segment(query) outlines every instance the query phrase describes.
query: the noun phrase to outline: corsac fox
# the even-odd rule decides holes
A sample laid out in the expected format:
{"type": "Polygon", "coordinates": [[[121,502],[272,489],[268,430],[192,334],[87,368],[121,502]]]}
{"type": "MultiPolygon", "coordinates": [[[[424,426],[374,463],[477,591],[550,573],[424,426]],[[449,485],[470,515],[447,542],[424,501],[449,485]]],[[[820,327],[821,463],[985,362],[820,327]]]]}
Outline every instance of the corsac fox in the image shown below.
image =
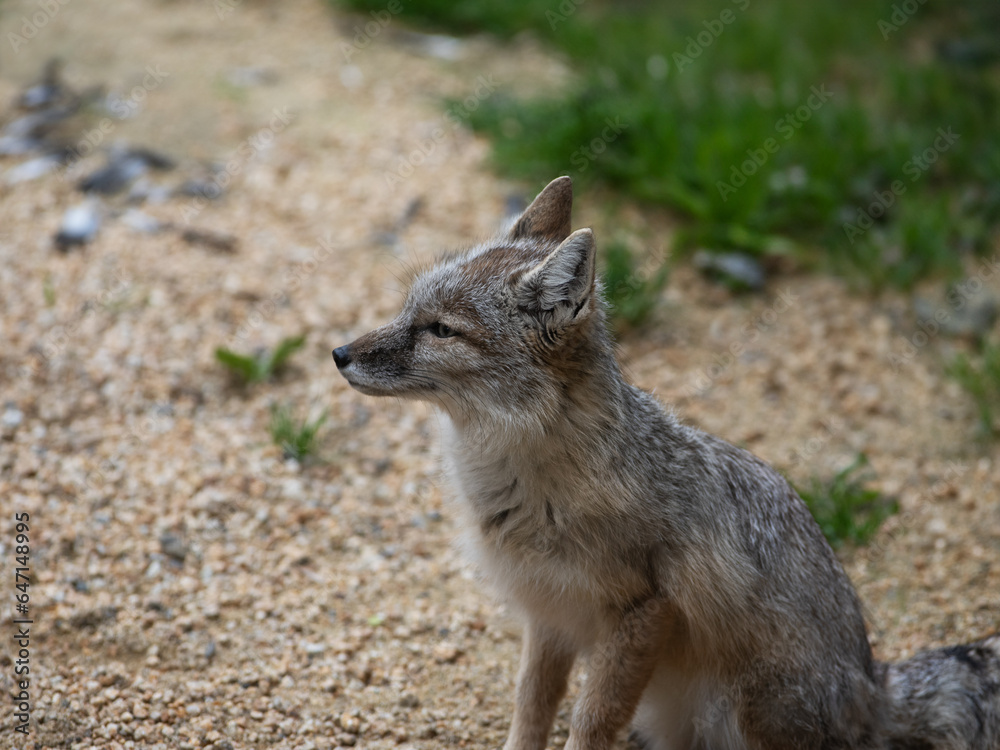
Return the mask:
{"type": "Polygon", "coordinates": [[[571,232],[572,180],[563,176],[547,186],[521,216],[493,240],[446,258],[416,278],[397,319],[332,352],[338,369],[353,387],[365,394],[420,399],[436,405],[445,417],[445,463],[457,489],[464,545],[483,574],[526,619],[523,651],[507,750],[543,750],[577,655],[587,658],[587,678],[573,712],[567,750],[609,748],[629,724],[639,744],[659,750],[1000,750],[1000,634],[970,645],[928,651],[896,665],[874,661],[858,596],[809,511],[780,473],[747,452],[681,423],[648,393],[624,381],[608,331],[601,285],[595,274],[595,238],[590,228],[571,232]]]}

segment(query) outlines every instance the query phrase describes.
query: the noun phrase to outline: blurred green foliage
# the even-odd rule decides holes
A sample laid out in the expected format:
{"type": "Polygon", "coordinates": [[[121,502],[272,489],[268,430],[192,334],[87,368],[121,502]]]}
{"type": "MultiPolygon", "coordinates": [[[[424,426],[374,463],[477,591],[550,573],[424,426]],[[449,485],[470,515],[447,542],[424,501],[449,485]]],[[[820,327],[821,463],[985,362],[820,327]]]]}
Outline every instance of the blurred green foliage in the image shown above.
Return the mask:
{"type": "Polygon", "coordinates": [[[863,544],[871,538],[886,518],[898,511],[898,504],[893,500],[882,497],[877,491],[866,488],[866,483],[871,477],[867,457],[860,453],[854,462],[829,479],[812,478],[808,486],[796,488],[832,546],[839,547],[846,543],[857,545],[863,544]]]}
{"type": "MultiPolygon", "coordinates": [[[[801,3],[790,0],[696,0],[688,3],[513,0],[499,4],[485,0],[408,0],[397,6],[403,19],[427,27],[461,33],[486,30],[505,39],[529,30],[568,58],[578,75],[575,85],[560,93],[525,99],[499,88],[470,114],[471,125],[493,137],[495,162],[500,171],[540,183],[564,173],[583,181],[597,181],[640,200],[669,206],[686,217],[676,248],[735,249],[756,254],[795,254],[801,261],[855,274],[873,285],[907,287],[925,276],[959,274],[963,255],[986,251],[1000,224],[1000,74],[1000,5],[993,0],[964,0],[947,4],[904,0],[853,0],[801,3]]],[[[339,0],[358,11],[385,11],[385,0],[339,0]]]]}
{"type": "Polygon", "coordinates": [[[285,458],[291,458],[301,462],[306,458],[314,453],[317,433],[326,420],[329,414],[325,411],[313,421],[306,419],[301,421],[295,418],[290,407],[281,405],[273,405],[271,411],[270,432],[274,443],[282,449],[285,458]]]}
{"type": "Polygon", "coordinates": [[[636,263],[630,250],[623,242],[613,240],[604,246],[604,266],[602,277],[604,288],[604,297],[610,305],[611,314],[618,327],[627,329],[640,326],[653,310],[659,297],[669,278],[669,266],[662,262],[657,268],[646,271],[636,263]]]}
{"type": "Polygon", "coordinates": [[[305,336],[284,338],[273,351],[264,351],[251,355],[241,355],[223,347],[217,348],[215,352],[216,359],[222,364],[245,385],[266,381],[276,374],[284,367],[291,355],[302,347],[305,342],[305,336]]]}
{"type": "Polygon", "coordinates": [[[979,418],[979,427],[984,437],[993,437],[996,433],[996,413],[1000,405],[1000,346],[986,343],[978,356],[974,358],[960,353],[949,365],[948,372],[969,394],[975,402],[979,418]]]}

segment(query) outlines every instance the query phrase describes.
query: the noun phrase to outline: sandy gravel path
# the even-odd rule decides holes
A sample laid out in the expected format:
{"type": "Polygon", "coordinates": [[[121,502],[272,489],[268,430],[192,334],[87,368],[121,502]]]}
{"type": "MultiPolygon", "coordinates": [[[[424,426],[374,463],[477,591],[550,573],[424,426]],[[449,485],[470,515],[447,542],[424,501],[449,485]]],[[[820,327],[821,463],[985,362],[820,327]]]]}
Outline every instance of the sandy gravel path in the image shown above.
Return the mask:
{"type": "MultiPolygon", "coordinates": [[[[94,155],[35,180],[8,185],[3,175],[26,159],[0,156],[0,616],[0,688],[16,693],[9,631],[13,608],[14,512],[31,514],[31,735],[22,742],[4,699],[0,748],[499,747],[505,734],[518,652],[518,626],[477,583],[451,544],[453,516],[438,471],[435,414],[421,405],[371,400],[350,390],[332,367],[329,350],[393,315],[410,268],[495,229],[510,195],[526,197],[540,187],[503,183],[489,171],[487,144],[443,118],[438,100],[560,84],[567,72],[526,40],[504,49],[482,39],[453,43],[404,35],[394,21],[360,45],[355,19],[316,3],[72,0],[19,49],[0,52],[0,107],[13,100],[54,52],[66,58],[66,78],[79,89],[98,83],[136,103],[134,118],[113,118],[102,147],[119,140],[165,150],[182,164],[159,179],[168,186],[209,158],[233,163],[232,185],[217,202],[177,198],[140,207],[150,217],[235,237],[233,253],[185,242],[177,230],[143,235],[125,224],[123,197],[105,201],[106,219],[93,243],[63,255],[51,243],[65,210],[82,199],[73,182],[102,161],[94,155]],[[281,379],[244,390],[234,387],[212,357],[219,344],[248,351],[303,332],[308,343],[281,379]],[[268,436],[269,406],[280,401],[312,415],[329,410],[318,459],[303,466],[283,458],[268,436]],[[150,66],[161,73],[137,100],[150,66]]],[[[877,650],[885,659],[981,635],[1000,622],[1000,470],[995,451],[971,439],[972,406],[942,373],[941,358],[961,345],[937,336],[898,368],[889,359],[915,331],[907,299],[854,296],[840,281],[803,275],[778,277],[762,295],[736,298],[681,266],[648,330],[623,342],[622,356],[633,379],[675,405],[687,420],[758,452],[799,480],[840,469],[861,450],[869,455],[882,490],[899,498],[902,510],[867,548],[844,557],[867,605],[877,650]],[[744,348],[734,361],[724,355],[735,342],[744,348]]],[[[659,252],[669,244],[669,219],[629,208],[610,227],[605,197],[594,190],[579,197],[575,221],[659,252]]],[[[0,44],[39,8],[33,1],[7,0],[0,14],[0,44]]],[[[565,743],[568,701],[560,715],[553,745],[565,743]]],[[[79,140],[91,132],[94,120],[73,126],[79,140]]]]}

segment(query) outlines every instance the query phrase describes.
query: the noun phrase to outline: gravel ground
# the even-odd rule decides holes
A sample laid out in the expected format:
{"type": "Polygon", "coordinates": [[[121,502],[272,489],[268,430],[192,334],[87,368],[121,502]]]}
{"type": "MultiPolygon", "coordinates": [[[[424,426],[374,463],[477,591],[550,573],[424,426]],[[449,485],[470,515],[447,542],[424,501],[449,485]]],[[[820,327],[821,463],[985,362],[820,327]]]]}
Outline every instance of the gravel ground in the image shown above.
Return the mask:
{"type": "MultiPolygon", "coordinates": [[[[32,181],[8,184],[4,175],[26,159],[0,156],[0,473],[3,645],[0,649],[0,687],[14,693],[12,652],[14,513],[30,513],[32,734],[22,742],[5,702],[0,748],[498,747],[505,734],[519,645],[518,624],[481,588],[452,546],[452,514],[438,468],[435,413],[419,404],[372,400],[350,390],[334,369],[328,351],[392,316],[411,268],[494,229],[511,195],[530,196],[539,186],[502,184],[488,171],[486,144],[442,118],[436,100],[561,84],[567,71],[524,39],[505,49],[477,39],[456,43],[404,34],[394,20],[374,35],[357,34],[365,19],[337,15],[321,3],[147,1],[109,7],[94,0],[76,0],[60,9],[21,49],[0,55],[0,106],[12,101],[55,51],[66,59],[65,77],[79,90],[100,82],[128,97],[153,65],[166,72],[128,119],[115,119],[102,147],[119,140],[165,150],[181,160],[177,171],[155,178],[170,186],[208,157],[235,161],[237,175],[222,198],[201,205],[181,196],[140,206],[150,218],[234,238],[231,252],[184,240],[179,231],[142,234],[125,224],[123,197],[106,200],[103,227],[91,244],[62,254],[51,243],[65,210],[81,200],[74,181],[102,162],[96,155],[32,181]],[[242,389],[213,360],[217,345],[249,351],[306,333],[307,345],[278,380],[242,389]],[[291,403],[301,416],[329,410],[317,457],[302,464],[284,458],[267,433],[273,403],[291,403]],[[238,148],[268,127],[277,108],[290,120],[248,156],[238,148]]],[[[892,359],[916,331],[909,299],[858,296],[836,280],[792,273],[777,277],[760,295],[737,297],[680,266],[649,328],[622,341],[622,357],[632,378],[676,407],[686,420],[751,449],[800,481],[840,469],[862,450],[870,457],[880,490],[898,497],[901,508],[866,549],[844,552],[844,563],[865,600],[878,656],[889,659],[994,631],[1000,618],[1000,469],[995,450],[973,442],[974,409],[939,364],[963,344],[937,335],[901,363],[892,359]],[[745,349],[734,361],[725,354],[734,343],[745,349]]],[[[605,196],[589,190],[577,201],[576,222],[654,250],[668,245],[670,224],[663,215],[626,208],[613,226],[606,226],[605,196]]],[[[0,39],[17,32],[39,4],[9,0],[0,19],[0,39]]],[[[566,742],[567,700],[551,742],[566,742]]]]}

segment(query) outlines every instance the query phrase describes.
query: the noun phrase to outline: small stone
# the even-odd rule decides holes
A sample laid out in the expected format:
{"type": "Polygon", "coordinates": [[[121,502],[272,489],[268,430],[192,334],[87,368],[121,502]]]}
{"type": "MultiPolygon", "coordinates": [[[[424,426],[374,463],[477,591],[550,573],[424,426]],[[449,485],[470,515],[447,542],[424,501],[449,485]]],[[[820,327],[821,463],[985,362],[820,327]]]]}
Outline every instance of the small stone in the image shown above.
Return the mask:
{"type": "Polygon", "coordinates": [[[344,712],[339,719],[339,724],[342,729],[355,735],[360,727],[360,720],[349,712],[344,712]]]}
{"type": "Polygon", "coordinates": [[[430,57],[450,61],[456,61],[462,58],[465,53],[466,43],[462,40],[451,36],[439,34],[429,34],[412,31],[407,31],[401,35],[401,39],[418,53],[430,57]]]}
{"type": "Polygon", "coordinates": [[[741,253],[717,253],[699,249],[694,255],[692,261],[694,265],[706,275],[717,280],[736,290],[745,290],[758,291],[764,288],[766,279],[764,271],[759,262],[751,256],[741,253]]]}
{"type": "Polygon", "coordinates": [[[75,246],[87,244],[94,238],[101,224],[100,203],[94,199],[89,199],[65,211],[59,231],[54,240],[58,249],[65,252],[75,246]]]}
{"type": "Polygon", "coordinates": [[[913,305],[918,328],[931,338],[939,331],[946,336],[979,340],[993,330],[1000,312],[1000,305],[997,298],[987,292],[983,292],[971,296],[959,295],[952,291],[947,300],[936,302],[922,298],[914,298],[913,305]]]}
{"type": "Polygon", "coordinates": [[[24,421],[24,414],[13,403],[8,403],[0,417],[0,425],[3,429],[4,433],[12,432],[24,421]]]}
{"type": "Polygon", "coordinates": [[[928,534],[937,537],[943,537],[948,533],[949,528],[946,522],[941,517],[936,517],[927,522],[926,529],[928,534]]]}
{"type": "Polygon", "coordinates": [[[260,66],[243,66],[230,69],[226,75],[227,80],[235,86],[243,88],[254,87],[273,84],[277,82],[279,78],[278,73],[274,69],[260,66]]]}
{"type": "Polygon", "coordinates": [[[418,697],[412,693],[406,693],[400,698],[399,703],[400,706],[406,708],[416,708],[420,706],[420,701],[418,697]]]}
{"type": "Polygon", "coordinates": [[[232,234],[197,228],[184,229],[181,235],[182,239],[189,244],[201,246],[213,251],[226,254],[233,253],[238,249],[238,239],[232,234]]]}
{"type": "Polygon", "coordinates": [[[109,152],[106,165],[82,179],[78,185],[79,189],[84,192],[111,195],[121,192],[149,169],[167,170],[174,167],[173,159],[145,148],[140,148],[113,146],[109,152]]]}
{"type": "Polygon", "coordinates": [[[181,537],[170,532],[165,532],[160,538],[161,551],[167,556],[179,562],[183,563],[188,553],[188,547],[181,537]]]}
{"type": "Polygon", "coordinates": [[[146,171],[146,165],[140,160],[125,157],[115,160],[82,179],[78,186],[80,190],[86,193],[98,193],[106,195],[113,195],[123,190],[146,171]]]}
{"type": "Polygon", "coordinates": [[[159,220],[135,208],[129,208],[122,216],[122,222],[131,229],[139,233],[146,234],[154,234],[163,230],[166,225],[159,220]]]}
{"type": "Polygon", "coordinates": [[[453,644],[447,643],[442,643],[435,646],[433,650],[433,655],[436,661],[440,663],[454,663],[464,652],[459,648],[453,644]]]}
{"type": "Polygon", "coordinates": [[[217,200],[223,193],[223,188],[219,180],[213,177],[202,177],[185,180],[176,191],[176,195],[211,200],[217,200]]]}
{"type": "Polygon", "coordinates": [[[59,157],[54,155],[47,155],[32,159],[9,169],[4,174],[4,181],[8,186],[37,179],[57,168],[61,163],[59,157]]]}
{"type": "Polygon", "coordinates": [[[304,484],[302,480],[298,478],[289,478],[282,481],[282,494],[286,499],[295,500],[299,500],[303,498],[305,494],[304,489],[304,484]]]}

